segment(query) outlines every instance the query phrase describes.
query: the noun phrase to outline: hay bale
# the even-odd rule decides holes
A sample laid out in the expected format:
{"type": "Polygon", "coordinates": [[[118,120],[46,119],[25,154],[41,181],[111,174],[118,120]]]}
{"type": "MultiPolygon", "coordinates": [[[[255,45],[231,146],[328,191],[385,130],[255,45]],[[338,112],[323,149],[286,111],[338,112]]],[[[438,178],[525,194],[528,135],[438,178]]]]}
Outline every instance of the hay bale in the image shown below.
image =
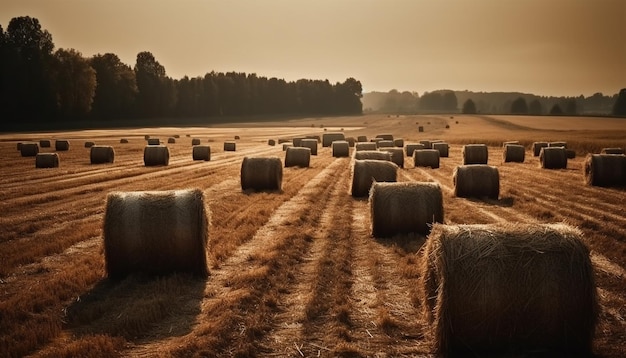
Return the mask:
{"type": "Polygon", "coordinates": [[[376,143],[368,142],[359,142],[355,144],[355,151],[373,151],[377,150],[377,146],[376,143]]]}
{"type": "Polygon", "coordinates": [[[405,146],[406,154],[407,157],[413,157],[413,154],[415,150],[418,150],[425,149],[423,145],[421,144],[414,143],[410,143],[405,146]]]}
{"type": "Polygon", "coordinates": [[[193,138],[191,144],[193,145],[191,146],[199,145],[201,144],[201,140],[198,138],[193,138]]]}
{"type": "Polygon", "coordinates": [[[38,153],[35,157],[35,167],[38,168],[55,168],[59,167],[59,157],[57,153],[38,153]]]}
{"type": "Polygon", "coordinates": [[[268,145],[273,146],[277,145],[276,144],[276,141],[273,139],[269,139],[268,141],[268,145]]]}
{"type": "MultiPolygon", "coordinates": [[[[604,148],[601,150],[601,154],[625,154],[625,150],[622,148],[604,148]]],[[[18,149],[19,151],[19,148],[18,149]]]]}
{"type": "Polygon", "coordinates": [[[321,137],[318,135],[308,135],[303,139],[313,139],[317,141],[319,143],[321,143],[321,137]]]}
{"type": "Polygon", "coordinates": [[[567,158],[566,149],[563,147],[543,147],[540,152],[540,158],[541,167],[545,169],[565,169],[567,166],[567,158]]]}
{"type": "Polygon", "coordinates": [[[349,153],[350,143],[347,141],[335,141],[331,144],[332,152],[332,156],[335,157],[349,157],[349,153]]]}
{"type": "Polygon", "coordinates": [[[395,147],[394,142],[393,140],[384,140],[384,139],[376,142],[378,148],[391,148],[395,147]]]}
{"type": "Polygon", "coordinates": [[[293,147],[293,144],[291,143],[283,143],[283,145],[282,150],[285,151],[287,150],[287,148],[293,147]]]}
{"type": "Polygon", "coordinates": [[[431,167],[432,169],[436,169],[440,167],[440,152],[435,149],[423,149],[419,150],[414,150],[413,155],[414,167],[431,167]]]}
{"type": "Polygon", "coordinates": [[[51,141],[49,140],[40,140],[39,142],[39,146],[42,148],[47,148],[51,147],[51,141]]]}
{"type": "Polygon", "coordinates": [[[418,142],[424,146],[424,149],[432,149],[432,141],[430,140],[421,140],[418,142]]]}
{"type": "Polygon", "coordinates": [[[372,236],[377,237],[390,237],[398,234],[415,233],[426,235],[429,233],[431,224],[436,223],[443,223],[444,216],[442,191],[438,183],[420,182],[403,182],[401,183],[374,183],[370,191],[369,201],[372,227],[372,236]]]}
{"type": "Polygon", "coordinates": [[[151,138],[150,135],[144,135],[144,138],[146,141],[150,139],[151,138]]]}
{"type": "Polygon", "coordinates": [[[310,166],[311,149],[307,147],[287,147],[285,155],[285,161],[284,166],[287,167],[294,167],[292,166],[302,167],[306,168],[310,166]]]}
{"type": "Polygon", "coordinates": [[[598,311],[597,295],[590,255],[579,230],[563,224],[446,225],[434,224],[427,241],[422,262],[420,285],[425,314],[433,335],[434,353],[439,356],[533,356],[540,352],[542,356],[591,356],[593,339],[598,311]]]}
{"type": "Polygon", "coordinates": [[[70,142],[67,140],[55,140],[55,150],[58,151],[68,151],[70,146],[70,142]]]}
{"type": "Polygon", "coordinates": [[[178,134],[172,136],[176,139],[179,139],[180,137],[180,135],[178,134]]]}
{"type": "Polygon", "coordinates": [[[532,148],[533,146],[533,156],[537,157],[538,155],[539,157],[542,148],[548,147],[548,142],[534,142],[532,148]]]}
{"type": "Polygon", "coordinates": [[[236,151],[236,142],[232,141],[226,141],[225,143],[224,141],[223,150],[226,151],[236,151]]]}
{"type": "Polygon", "coordinates": [[[583,171],[585,182],[588,185],[607,187],[616,186],[621,186],[626,185],[626,156],[619,154],[589,154],[585,159],[583,167],[583,171]]]}
{"type": "MultiPolygon", "coordinates": [[[[353,137],[346,137],[345,141],[348,142],[350,148],[351,147],[355,147],[356,141],[357,140],[353,137]]],[[[331,145],[332,147],[332,144],[331,145]]]]}
{"type": "Polygon", "coordinates": [[[176,143],[176,139],[173,137],[169,137],[167,142],[168,144],[172,144],[176,143]]]}
{"type": "Polygon", "coordinates": [[[240,136],[239,135],[235,135],[234,138],[236,140],[240,140],[240,136]]]}
{"type": "Polygon", "coordinates": [[[84,148],[90,148],[96,144],[92,141],[86,141],[84,144],[84,148]]]}
{"type": "Polygon", "coordinates": [[[344,141],[345,137],[344,133],[338,132],[327,132],[329,133],[324,133],[322,139],[322,143],[323,147],[330,147],[333,141],[344,141]]]}
{"type": "Polygon", "coordinates": [[[477,164],[475,165],[462,165],[455,168],[453,173],[454,195],[458,197],[471,197],[478,198],[487,197],[491,199],[498,200],[500,188],[499,181],[499,172],[496,167],[487,165],[477,164]]]}
{"type": "Polygon", "coordinates": [[[354,155],[355,160],[376,160],[391,161],[391,155],[390,153],[385,151],[372,150],[369,150],[365,151],[356,151],[354,155]]]}
{"type": "Polygon", "coordinates": [[[112,146],[95,145],[90,148],[90,160],[91,164],[113,163],[114,161],[115,154],[114,150],[112,146]]]}
{"type": "Polygon", "coordinates": [[[488,147],[484,144],[470,144],[468,145],[464,145],[462,150],[463,162],[464,165],[473,164],[488,164],[488,147]]]}
{"type": "Polygon", "coordinates": [[[20,142],[18,142],[17,145],[17,151],[21,151],[21,147],[22,143],[20,142]]]}
{"type": "Polygon", "coordinates": [[[301,141],[305,138],[301,137],[297,137],[293,138],[292,142],[294,147],[301,147],[301,141]]]}
{"type": "Polygon", "coordinates": [[[424,127],[423,126],[419,126],[418,128],[418,132],[424,132],[424,127]]]}
{"type": "Polygon", "coordinates": [[[432,149],[440,151],[439,152],[440,157],[449,157],[449,147],[448,143],[442,142],[433,142],[432,145],[432,149]]]}
{"type": "Polygon", "coordinates": [[[288,139],[283,138],[279,138],[278,140],[278,144],[281,144],[286,143],[291,141],[288,139]]]}
{"type": "Polygon", "coordinates": [[[311,155],[317,155],[317,147],[318,143],[317,140],[313,139],[306,139],[306,138],[301,141],[301,147],[308,148],[311,150],[311,155]]]}
{"type": "Polygon", "coordinates": [[[510,144],[517,145],[521,144],[518,142],[520,141],[505,141],[502,146],[503,148],[510,144]]]}
{"type": "Polygon", "coordinates": [[[105,268],[109,278],[120,279],[132,273],[139,273],[151,275],[163,275],[179,272],[190,273],[204,278],[208,276],[206,253],[208,238],[210,212],[204,200],[203,192],[198,189],[186,189],[188,190],[161,191],[113,192],[107,195],[103,229],[105,268]]]}
{"type": "Polygon", "coordinates": [[[383,148],[379,150],[381,151],[390,153],[391,157],[391,161],[401,168],[404,168],[404,152],[402,148],[383,148]]]}
{"type": "Polygon", "coordinates": [[[395,147],[400,147],[400,148],[404,147],[404,139],[402,138],[397,138],[393,140],[393,142],[395,147]]]}
{"type": "Polygon", "coordinates": [[[161,145],[159,138],[148,138],[147,140],[147,144],[150,145],[161,145]]]}
{"type": "Polygon", "coordinates": [[[167,166],[169,163],[169,150],[167,146],[161,145],[148,145],[144,147],[144,166],[158,166],[162,165],[167,166]]]}
{"type": "Polygon", "coordinates": [[[128,139],[124,138],[121,138],[120,141],[121,144],[125,144],[129,143],[128,139]]]}
{"type": "Polygon", "coordinates": [[[32,157],[36,156],[39,152],[39,147],[38,143],[34,142],[25,142],[21,144],[20,149],[20,155],[23,157],[32,157]]]}
{"type": "Polygon", "coordinates": [[[560,147],[567,148],[567,143],[563,141],[557,141],[553,142],[549,142],[548,145],[550,147],[560,147]]]}
{"type": "Polygon", "coordinates": [[[503,162],[516,162],[523,163],[525,159],[525,147],[522,145],[512,144],[508,144],[504,146],[503,153],[503,162]]]}
{"type": "Polygon", "coordinates": [[[368,142],[367,136],[361,135],[362,136],[357,136],[357,142],[368,142]]]}
{"type": "Polygon", "coordinates": [[[256,191],[265,190],[281,190],[283,171],[281,159],[277,157],[244,157],[242,162],[241,171],[241,182],[242,190],[252,189],[256,191]]]}
{"type": "Polygon", "coordinates": [[[197,146],[193,146],[192,153],[192,158],[195,162],[195,160],[199,160],[210,161],[211,157],[211,151],[210,146],[206,145],[195,145],[197,146]]]}
{"type": "Polygon", "coordinates": [[[389,141],[393,141],[394,139],[394,138],[392,134],[380,134],[376,135],[376,138],[381,138],[382,140],[389,141]]]}
{"type": "Polygon", "coordinates": [[[397,182],[397,165],[389,161],[373,160],[355,160],[352,170],[352,180],[351,193],[353,197],[364,197],[369,195],[370,188],[374,182],[397,182]]]}
{"type": "Polygon", "coordinates": [[[565,153],[566,151],[566,156],[568,159],[572,159],[576,158],[576,151],[571,149],[567,149],[566,147],[565,153]]]}

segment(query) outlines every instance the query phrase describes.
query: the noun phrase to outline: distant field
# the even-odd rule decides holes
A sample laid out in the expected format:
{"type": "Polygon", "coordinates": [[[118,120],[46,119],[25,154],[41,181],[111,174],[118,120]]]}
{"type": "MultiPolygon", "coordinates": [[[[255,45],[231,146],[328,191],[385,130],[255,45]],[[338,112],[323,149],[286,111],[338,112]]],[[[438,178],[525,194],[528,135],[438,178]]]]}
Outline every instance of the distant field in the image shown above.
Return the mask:
{"type": "MultiPolygon", "coordinates": [[[[372,115],[353,117],[313,118],[279,122],[224,124],[211,127],[148,128],[0,134],[0,213],[0,356],[191,356],[423,356],[431,353],[427,324],[421,317],[421,301],[417,289],[422,246],[426,238],[418,236],[377,239],[371,238],[368,201],[354,199],[349,195],[351,158],[333,158],[329,149],[320,146],[308,169],[284,168],[282,192],[242,193],[239,176],[243,156],[284,156],[281,145],[269,146],[267,140],[344,130],[345,136],[392,134],[408,143],[425,139],[442,139],[451,143],[449,158],[442,158],[440,169],[414,168],[411,158],[405,158],[405,168],[398,171],[398,181],[438,181],[443,189],[445,223],[456,224],[524,222],[539,223],[566,222],[580,228],[590,249],[602,309],[594,340],[594,352],[603,357],[622,357],[626,351],[626,189],[585,186],[582,174],[584,155],[605,147],[626,147],[626,120],[605,118],[437,115],[402,116],[372,115]],[[105,278],[101,230],[106,194],[113,191],[184,189],[201,188],[209,202],[211,218],[208,258],[211,275],[206,281],[178,275],[154,279],[132,276],[118,283],[105,278]],[[453,197],[452,171],[462,162],[461,147],[468,142],[489,144],[489,163],[500,170],[500,200],[470,200],[453,197]],[[22,158],[16,148],[18,140],[69,139],[70,151],[60,152],[60,168],[35,170],[34,158],[22,158]],[[578,156],[568,161],[567,170],[542,170],[530,149],[533,141],[566,141],[578,156]],[[171,158],[168,167],[143,167],[144,134],[163,140],[178,134],[179,138],[169,146],[171,158]],[[85,140],[115,147],[115,163],[91,166],[85,140]],[[527,147],[525,163],[502,163],[502,141],[517,140],[527,147]],[[191,160],[192,137],[211,146],[212,158],[209,162],[191,160]],[[224,152],[221,145],[226,141],[238,136],[236,152],[224,152]]],[[[40,149],[44,152],[55,152],[53,147],[40,149]]]]}

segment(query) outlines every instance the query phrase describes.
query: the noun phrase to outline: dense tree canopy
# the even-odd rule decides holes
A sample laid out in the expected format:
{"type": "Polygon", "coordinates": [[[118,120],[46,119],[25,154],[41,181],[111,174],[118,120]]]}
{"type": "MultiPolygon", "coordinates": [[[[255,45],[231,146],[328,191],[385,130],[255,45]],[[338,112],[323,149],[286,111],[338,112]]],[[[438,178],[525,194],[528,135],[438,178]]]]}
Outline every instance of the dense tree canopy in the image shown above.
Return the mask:
{"type": "Polygon", "coordinates": [[[476,114],[477,112],[476,106],[473,100],[471,99],[467,99],[463,105],[462,112],[462,113],[467,114],[476,114]]]}
{"type": "Polygon", "coordinates": [[[527,114],[528,112],[528,107],[525,99],[521,97],[520,97],[511,103],[511,113],[516,114],[527,114]]]}
{"type": "Polygon", "coordinates": [[[617,99],[613,108],[613,114],[616,115],[622,116],[626,116],[626,88],[622,89],[621,89],[618,95],[617,99]]]}

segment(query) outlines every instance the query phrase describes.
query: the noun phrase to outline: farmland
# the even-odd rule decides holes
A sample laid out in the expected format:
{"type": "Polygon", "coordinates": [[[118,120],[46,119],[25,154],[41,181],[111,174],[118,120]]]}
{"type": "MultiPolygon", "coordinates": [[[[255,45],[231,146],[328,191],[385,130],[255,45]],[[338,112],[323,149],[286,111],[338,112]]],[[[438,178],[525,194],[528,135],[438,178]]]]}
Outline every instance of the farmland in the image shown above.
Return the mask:
{"type": "MultiPolygon", "coordinates": [[[[626,147],[626,120],[606,118],[436,115],[404,116],[371,115],[199,127],[142,128],[40,133],[0,134],[0,281],[0,356],[223,356],[429,356],[431,338],[422,311],[417,282],[420,277],[421,248],[427,237],[412,234],[383,239],[371,237],[369,202],[350,196],[351,158],[333,158],[330,149],[320,147],[309,168],[284,168],[281,192],[241,192],[239,175],[243,156],[278,156],[285,161],[281,145],[269,146],[266,140],[341,131],[347,136],[391,134],[408,142],[440,138],[451,144],[449,158],[441,158],[440,169],[415,168],[410,157],[398,172],[398,181],[436,181],[442,187],[445,224],[566,222],[581,229],[591,253],[601,310],[593,344],[595,354],[609,358],[626,355],[626,189],[585,186],[582,174],[584,155],[608,147],[626,147]],[[131,276],[118,282],[105,278],[102,227],[106,194],[112,191],[162,190],[200,188],[211,211],[208,252],[210,276],[205,280],[178,274],[157,278],[131,276]],[[489,145],[489,164],[498,167],[500,174],[500,199],[464,199],[453,196],[452,171],[462,163],[462,144],[481,143],[489,145]],[[71,149],[59,153],[60,167],[36,170],[33,158],[21,157],[15,145],[22,140],[69,139],[71,149]],[[578,154],[561,170],[542,170],[529,147],[533,141],[564,141],[578,154]],[[169,166],[145,167],[143,163],[144,134],[162,139],[179,136],[170,147],[169,166]],[[85,140],[115,147],[115,163],[91,165],[85,140]],[[502,141],[518,141],[527,147],[525,163],[502,163],[502,141]],[[211,147],[211,161],[192,161],[192,137],[211,147]],[[223,151],[222,144],[238,135],[236,152],[223,151]]],[[[40,151],[54,152],[54,146],[40,151]]]]}

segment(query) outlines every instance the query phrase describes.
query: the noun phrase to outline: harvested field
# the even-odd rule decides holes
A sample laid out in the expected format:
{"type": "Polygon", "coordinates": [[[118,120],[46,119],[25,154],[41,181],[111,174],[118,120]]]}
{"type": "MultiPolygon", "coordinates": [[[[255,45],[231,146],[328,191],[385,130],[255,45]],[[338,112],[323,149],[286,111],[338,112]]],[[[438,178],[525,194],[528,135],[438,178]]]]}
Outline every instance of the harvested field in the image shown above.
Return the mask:
{"type": "MultiPolygon", "coordinates": [[[[206,356],[429,356],[434,352],[418,289],[425,236],[411,233],[383,239],[371,237],[370,209],[366,198],[353,198],[350,194],[352,157],[333,158],[331,147],[319,147],[308,168],[284,167],[281,191],[243,192],[240,185],[241,162],[245,156],[284,157],[281,146],[268,146],[268,138],[290,138],[323,135],[319,122],[331,133],[343,128],[346,137],[372,137],[385,132],[411,143],[437,137],[449,143],[449,157],[440,157],[440,168],[415,167],[410,159],[397,172],[397,182],[437,182],[441,186],[445,224],[566,223],[579,228],[591,253],[600,310],[592,348],[599,357],[620,357],[626,355],[626,222],[626,187],[600,187],[585,185],[583,170],[586,153],[599,153],[602,148],[625,147],[626,119],[607,118],[455,115],[456,124],[445,130],[450,115],[399,116],[391,125],[384,114],[334,118],[313,118],[274,122],[213,125],[209,127],[153,128],[0,134],[3,164],[0,168],[0,338],[0,357],[43,356],[90,356],[94,351],[103,356],[171,357],[206,356]],[[102,233],[106,195],[115,191],[160,191],[199,188],[211,212],[207,250],[208,279],[176,274],[154,278],[133,274],[119,281],[106,278],[102,233]],[[463,162],[462,145],[483,143],[489,146],[488,165],[497,167],[500,175],[499,199],[454,197],[453,170],[463,162]],[[62,138],[75,143],[90,141],[115,148],[115,161],[106,165],[90,165],[90,149],[75,144],[59,154],[63,165],[53,170],[36,170],[33,157],[22,157],[15,145],[26,138],[62,138]],[[567,162],[567,169],[542,170],[532,152],[532,142],[564,141],[579,155],[567,162]],[[168,145],[170,157],[168,166],[143,166],[144,135],[166,139],[176,133],[184,134],[168,145]],[[502,163],[502,141],[516,140],[527,149],[524,163],[502,163]],[[192,160],[192,138],[214,143],[209,161],[192,160]],[[225,151],[220,144],[245,131],[235,151],[225,151]],[[427,133],[420,133],[415,123],[430,123],[427,133]]],[[[39,153],[54,153],[54,148],[42,147],[39,153]]]]}

